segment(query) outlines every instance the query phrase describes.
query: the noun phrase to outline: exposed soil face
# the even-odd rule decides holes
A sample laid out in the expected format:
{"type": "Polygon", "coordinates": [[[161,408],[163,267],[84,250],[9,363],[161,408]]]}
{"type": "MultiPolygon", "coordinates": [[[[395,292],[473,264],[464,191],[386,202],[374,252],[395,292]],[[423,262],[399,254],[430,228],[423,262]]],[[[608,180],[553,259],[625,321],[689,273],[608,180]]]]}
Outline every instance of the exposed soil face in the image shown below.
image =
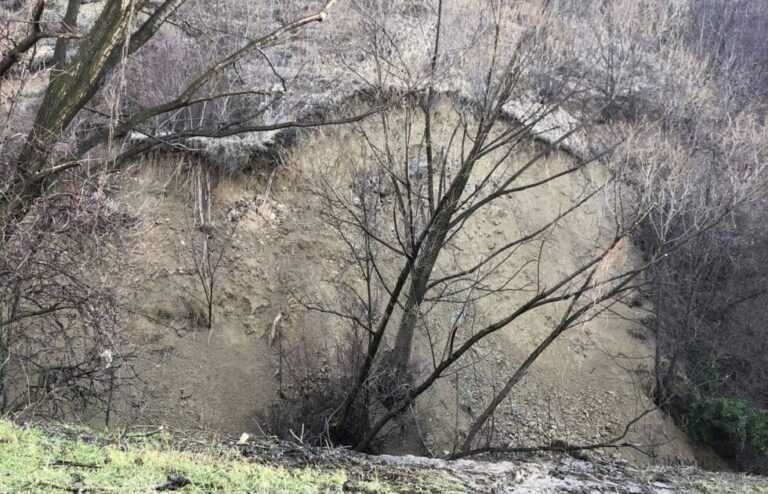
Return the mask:
{"type": "MultiPolygon", "coordinates": [[[[94,275],[118,280],[123,329],[142,358],[134,364],[147,385],[122,391],[117,423],[236,433],[268,429],[269,407],[279,402],[293,366],[303,362],[317,369],[332,366],[346,327],[338,318],[307,309],[302,303],[343,304],[350,291],[340,289],[342,283],[356,284],[345,258],[345,245],[325,221],[322,202],[308,190],[329,187],[347,194],[357,173],[367,166],[361,129],[376,137],[375,120],[354,128],[327,128],[282,141],[275,132],[218,140],[189,140],[210,163],[226,169],[249,166],[250,172],[217,177],[213,190],[214,239],[223,239],[233,229],[213,293],[213,321],[210,325],[204,290],[195,271],[191,247],[202,232],[196,224],[188,165],[169,155],[134,167],[120,176],[114,196],[125,213],[138,220],[121,243],[104,248],[112,263],[104,272],[93,266],[94,275]],[[249,164],[250,152],[258,142],[263,151],[278,142],[291,142],[280,163],[249,164]]],[[[492,425],[499,446],[543,446],[558,441],[581,445],[622,436],[626,426],[654,406],[648,398],[654,340],[636,321],[646,316],[650,302],[638,299],[628,306],[619,304],[569,330],[542,356],[496,412],[492,425]]],[[[564,304],[554,304],[520,319],[486,341],[418,400],[409,423],[393,423],[383,447],[384,452],[446,454],[462,443],[463,433],[522,361],[549,334],[563,312],[564,304]]],[[[273,120],[301,120],[339,106],[366,87],[364,81],[379,71],[358,41],[367,23],[356,16],[334,11],[332,29],[315,27],[274,53],[265,82],[278,72],[289,76],[297,89],[288,93],[273,120]]],[[[515,250],[513,260],[495,274],[496,283],[507,277],[515,282],[473,304],[463,336],[519,306],[536,287],[554,284],[610,242],[613,227],[599,194],[534,242],[515,250]]],[[[606,179],[606,171],[597,167],[506,198],[473,217],[438,263],[438,274],[469,268],[495,249],[540,227],[606,179]]],[[[453,64],[436,83],[438,91],[468,100],[478,93],[471,80],[480,74],[489,46],[474,42],[468,19],[477,13],[476,1],[447,2],[441,22],[449,36],[442,42],[453,64]]],[[[385,18],[417,79],[430,58],[434,13],[417,2],[402,6],[394,2],[385,18]]],[[[652,412],[635,423],[625,439],[662,458],[692,458],[695,453],[684,436],[662,413],[652,412]]],[[[434,364],[433,345],[443,343],[445,324],[456,316],[457,304],[443,304],[426,318],[438,332],[417,334],[413,362],[414,378],[423,378],[434,364]]],[[[504,48],[510,50],[539,14],[536,1],[505,5],[514,16],[504,48]]],[[[552,176],[574,163],[570,154],[554,150],[524,177],[533,182],[552,176]]],[[[48,73],[41,72],[22,90],[21,120],[32,122],[48,73]]],[[[638,254],[628,241],[614,250],[606,271],[637,264],[638,254]]],[[[530,98],[534,83],[504,109],[512,116],[525,116],[540,98],[530,98]]],[[[445,142],[456,114],[443,107],[434,114],[436,140],[445,142]]],[[[532,141],[506,162],[507,174],[542,148],[532,141]]],[[[380,84],[396,93],[409,85],[394,71],[380,84]]],[[[80,24],[90,26],[101,7],[96,3],[83,6],[80,24]]],[[[640,462],[648,458],[630,449],[609,453],[640,462]]],[[[260,60],[243,63],[242,73],[265,71],[260,60]]],[[[37,59],[49,58],[53,41],[42,42],[37,59]]],[[[66,2],[52,1],[49,15],[60,17],[66,2]]],[[[569,128],[554,117],[543,121],[538,127],[569,128]]],[[[381,272],[391,278],[399,266],[384,262],[381,272]]],[[[636,118],[635,111],[612,115],[605,120],[636,118]]],[[[563,23],[563,31],[581,32],[584,25],[563,23]]],[[[250,23],[233,15],[226,22],[245,27],[250,23]]],[[[162,36],[187,36],[169,25],[162,36]]],[[[552,29],[553,45],[569,38],[552,29]]],[[[283,20],[264,15],[264,27],[283,20]]],[[[575,153],[582,149],[567,141],[562,145],[575,153]]],[[[403,116],[392,114],[396,130],[403,116]]],[[[575,52],[588,50],[583,38],[575,52]]],[[[546,65],[552,61],[544,58],[532,62],[546,65]]]]}
{"type": "MultiPolygon", "coordinates": [[[[128,267],[139,285],[125,288],[133,311],[129,324],[138,344],[160,351],[161,359],[144,369],[156,395],[141,418],[184,428],[203,428],[229,432],[258,430],[257,412],[264,411],[276,398],[277,383],[268,334],[276,317],[281,314],[281,325],[298,323],[289,296],[291,290],[321,284],[322,270],[306,270],[324,246],[315,234],[320,232],[317,224],[309,225],[301,208],[285,206],[272,200],[260,201],[255,182],[253,189],[222,183],[215,191],[217,210],[223,211],[244,203],[244,214],[235,233],[222,270],[218,274],[219,287],[214,292],[214,323],[209,335],[204,295],[199,281],[191,271],[193,263],[188,247],[192,235],[199,235],[192,225],[192,206],[183,191],[166,195],[149,193],[157,177],[141,171],[134,179],[135,187],[124,191],[145,222],[128,267]]],[[[302,203],[296,196],[291,202],[302,203]]]]}
{"type": "MultiPolygon", "coordinates": [[[[127,252],[114,267],[122,282],[126,308],[125,327],[135,344],[153,356],[139,364],[152,394],[137,397],[122,419],[131,422],[227,432],[257,431],[267,426],[263,417],[278,397],[280,384],[278,353],[281,342],[307,338],[311,343],[306,359],[330,360],[342,327],[334,317],[306,310],[298,300],[334,303],[343,295],[336,287],[349,274],[343,271],[344,245],[323,220],[318,199],[307,191],[319,173],[334,177],[334,187],[349,188],[350,167],[360,159],[361,137],[347,128],[319,130],[301,138],[271,181],[259,175],[220,177],[213,191],[213,213],[225,230],[233,218],[239,218],[214,294],[214,323],[209,333],[202,290],[190,267],[189,240],[200,233],[193,226],[193,204],[187,180],[171,177],[176,161],[164,159],[124,173],[118,196],[125,209],[142,221],[128,236],[127,252]]],[[[613,312],[602,314],[570,330],[541,357],[529,374],[500,408],[494,427],[509,446],[539,445],[558,440],[581,444],[619,436],[628,422],[652,405],[640,383],[652,364],[653,342],[633,320],[642,316],[642,307],[615,307],[613,312]]],[[[472,365],[446,377],[416,405],[420,428],[392,430],[386,450],[401,453],[430,451],[440,455],[462,440],[456,428],[464,429],[489,398],[555,324],[563,307],[551,306],[509,327],[483,345],[472,365]]],[[[481,255],[547,221],[602,177],[600,170],[571,176],[485,209],[457,240],[457,255],[438,268],[444,270],[476,262],[481,255]]],[[[544,245],[526,245],[517,256],[522,260],[506,269],[517,270],[542,248],[546,263],[521,269],[521,287],[476,304],[473,324],[488,322],[526,297],[525,284],[554,282],[602,245],[612,230],[597,197],[552,230],[544,245]]],[[[640,421],[628,438],[663,456],[693,457],[684,437],[663,415],[654,412],[640,421]]],[[[555,151],[531,173],[529,180],[541,179],[566,167],[572,158],[555,151]]],[[[429,369],[428,335],[421,334],[417,343],[415,369],[429,369]]],[[[634,247],[627,242],[614,253],[616,265],[636,263],[634,247]]],[[[522,162],[535,150],[533,146],[512,159],[512,164],[522,162]]],[[[434,318],[449,318],[451,307],[435,312],[434,318]]],[[[621,455],[642,461],[642,455],[622,450],[621,455]]]]}

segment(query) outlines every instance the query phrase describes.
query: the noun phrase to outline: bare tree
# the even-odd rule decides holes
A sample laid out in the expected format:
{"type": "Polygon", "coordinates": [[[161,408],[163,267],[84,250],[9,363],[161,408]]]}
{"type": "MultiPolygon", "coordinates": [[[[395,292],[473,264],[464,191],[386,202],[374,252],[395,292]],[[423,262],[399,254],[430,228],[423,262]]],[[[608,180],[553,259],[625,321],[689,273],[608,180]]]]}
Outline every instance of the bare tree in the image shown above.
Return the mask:
{"type": "Polygon", "coordinates": [[[77,9],[81,0],[71,0],[65,21],[65,29],[49,30],[43,29],[42,20],[43,13],[46,6],[44,0],[38,0],[32,6],[29,20],[27,22],[29,27],[27,35],[20,39],[15,39],[11,32],[13,29],[7,29],[2,38],[3,44],[9,44],[0,60],[0,78],[4,78],[11,69],[21,60],[25,53],[33,49],[40,40],[48,38],[56,38],[58,58],[66,55],[66,49],[69,39],[78,38],[77,34],[67,27],[76,23],[77,15],[77,9]]]}
{"type": "MultiPolygon", "coordinates": [[[[0,71],[3,119],[0,200],[0,372],[4,409],[20,410],[34,401],[62,404],[72,397],[72,407],[104,398],[103,387],[114,388],[129,356],[118,351],[121,340],[112,289],[89,278],[84,265],[105,244],[87,236],[100,220],[87,223],[78,215],[92,188],[89,181],[97,176],[98,192],[108,199],[103,187],[126,160],[163,145],[175,150],[189,137],[221,138],[262,131],[333,123],[267,119],[265,115],[290,87],[273,66],[267,50],[295,37],[302,29],[325,20],[336,2],[328,0],[308,14],[304,5],[291,5],[296,16],[278,23],[251,26],[244,37],[217,32],[214,25],[195,25],[195,3],[184,0],[106,0],[95,5],[69,0],[62,21],[45,21],[49,4],[41,0],[31,3],[28,21],[15,16],[4,19],[0,71]],[[131,84],[134,67],[151,58],[146,48],[155,40],[175,29],[177,43],[186,28],[198,39],[194,42],[212,47],[190,72],[180,66],[173,86],[151,98],[134,98],[136,86],[131,84]],[[40,39],[56,38],[51,67],[39,73],[31,71],[40,39]],[[250,57],[262,62],[269,77],[242,81],[238,64],[250,57]],[[42,101],[31,101],[26,92],[31,84],[42,84],[42,101]],[[80,23],[85,7],[96,11],[96,20],[90,24],[80,23]],[[279,91],[271,91],[275,81],[283,81],[279,91]],[[34,384],[21,391],[25,378],[34,384]]],[[[202,263],[197,265],[208,303],[208,324],[212,323],[215,271],[221,260],[209,246],[209,235],[204,233],[202,263]]],[[[201,203],[201,232],[211,226],[201,203]]]]}
{"type": "Polygon", "coordinates": [[[231,245],[237,224],[236,219],[228,224],[217,224],[214,220],[211,209],[211,204],[213,197],[211,192],[213,177],[209,166],[204,163],[199,163],[192,169],[192,190],[194,194],[193,209],[194,222],[187,227],[186,241],[188,244],[185,248],[188,262],[192,265],[192,272],[197,281],[197,285],[202,293],[206,316],[205,321],[208,331],[208,343],[210,344],[214,327],[214,305],[217,297],[218,283],[226,265],[226,256],[231,245]]]}
{"type": "MultiPolygon", "coordinates": [[[[242,59],[309,24],[324,21],[335,0],[328,1],[316,12],[288,23],[264,35],[246,42],[210,64],[198,73],[193,75],[179,94],[169,100],[154,106],[140,109],[128,115],[120,115],[108,128],[97,128],[78,140],[75,156],[63,163],[50,163],[56,142],[98,93],[104,82],[128,57],[138,52],[184,4],[186,0],[167,0],[157,5],[144,0],[124,2],[108,0],[88,33],[83,36],[70,62],[51,75],[49,84],[32,128],[16,158],[18,169],[13,179],[5,185],[0,206],[5,239],[12,233],[13,225],[24,217],[37,197],[64,171],[81,165],[79,159],[96,146],[112,139],[126,136],[130,132],[140,130],[141,125],[155,117],[194,105],[234,95],[230,93],[205,92],[205,86],[220,72],[231,68],[242,59]]],[[[202,135],[225,136],[291,126],[291,123],[265,126],[254,124],[247,118],[214,131],[205,131],[202,135]]],[[[157,145],[157,140],[122,153],[128,157],[157,145]]],[[[162,142],[172,142],[186,135],[164,135],[162,142]]],[[[240,90],[238,94],[253,94],[252,90],[240,90]]]]}
{"type": "MultiPolygon", "coordinates": [[[[337,426],[340,431],[354,430],[362,397],[374,392],[386,409],[356,441],[356,448],[365,449],[389,421],[403,413],[413,402],[480,343],[527,314],[548,305],[570,301],[553,332],[521,366],[470,429],[463,449],[471,450],[477,433],[536,358],[563,332],[607,302],[634,288],[633,282],[643,269],[614,272],[605,265],[642,216],[641,209],[622,211],[611,236],[578,267],[546,285],[541,278],[523,282],[526,269],[547,264],[545,244],[549,232],[583,206],[613,188],[620,189],[619,174],[600,183],[586,182],[582,192],[530,231],[484,255],[465,259],[455,253],[457,242],[480,214],[500,201],[534,191],[598,165],[611,148],[586,156],[578,156],[556,173],[540,178],[536,170],[546,157],[588,127],[589,121],[573,121],[555,137],[531,150],[528,143],[550,122],[558,108],[553,105],[533,105],[515,121],[507,108],[522,98],[527,61],[535,56],[536,35],[524,35],[511,47],[501,34],[507,13],[495,3],[491,3],[490,53],[475,106],[437,96],[434,84],[439,79],[442,6],[439,2],[430,68],[423,85],[411,88],[399,120],[388,112],[381,113],[376,134],[361,128],[368,161],[355,164],[351,196],[326,183],[321,194],[328,219],[347,244],[362,281],[362,291],[355,294],[360,308],[353,313],[334,310],[369,335],[365,359],[355,375],[355,383],[339,410],[337,426]],[[487,303],[508,292],[532,292],[483,326],[469,328],[460,322],[467,308],[481,300],[487,303]],[[416,332],[428,333],[433,368],[417,382],[410,367],[416,332]],[[435,323],[436,307],[448,304],[459,307],[456,317],[435,323]],[[437,128],[433,117],[438,113],[458,116],[451,128],[437,128]],[[392,351],[385,351],[387,330],[395,331],[392,351]],[[399,267],[390,279],[384,266],[389,262],[399,267]],[[526,258],[521,251],[537,245],[533,258],[526,258]],[[516,155],[526,156],[520,161],[513,159],[516,155]]],[[[380,63],[390,67],[398,64],[381,56],[380,63]]]]}
{"type": "MultiPolygon", "coordinates": [[[[733,115],[732,131],[724,131],[722,122],[715,128],[707,128],[711,124],[702,119],[695,128],[696,140],[707,143],[705,153],[688,152],[681,143],[667,138],[668,147],[657,146],[646,158],[658,161],[665,173],[643,185],[657,205],[648,217],[640,241],[649,255],[658,256],[670,240],[686,236],[693,231],[701,232],[695,239],[677,250],[674,256],[664,255],[648,274],[652,287],[647,297],[653,301],[652,316],[648,320],[657,340],[655,361],[656,373],[655,398],[661,404],[679,413],[688,407],[691,396],[676,396],[671,387],[679,374],[697,375],[713,364],[700,351],[711,344],[722,345],[725,337],[717,321],[741,305],[760,298],[764,292],[759,281],[763,275],[752,267],[754,262],[745,243],[753,243],[757,237],[745,220],[746,210],[759,203],[764,193],[764,164],[754,158],[761,153],[762,134],[757,123],[749,115],[733,115]],[[675,163],[674,167],[662,166],[662,162],[675,163]]],[[[638,150],[649,145],[636,142],[638,150]]],[[[690,138],[686,132],[681,139],[690,138]]]]}
{"type": "Polygon", "coordinates": [[[26,221],[2,253],[0,260],[0,322],[0,412],[25,417],[63,418],[67,417],[94,418],[103,413],[107,425],[115,405],[113,401],[114,390],[140,384],[133,367],[136,354],[121,332],[117,299],[109,280],[94,280],[99,265],[112,257],[105,255],[109,243],[117,247],[119,232],[131,226],[133,219],[119,212],[94,182],[80,178],[80,188],[69,187],[49,196],[34,210],[34,218],[26,221]]]}
{"type": "MultiPolygon", "coordinates": [[[[594,81],[572,75],[544,100],[530,102],[531,62],[553,48],[541,39],[545,29],[533,29],[511,40],[504,37],[511,12],[491,1],[474,45],[488,49],[484,54],[472,53],[474,61],[484,60],[480,77],[469,72],[462,78],[477,82],[470,97],[440,95],[444,71],[466,69],[460,65],[444,66],[451,54],[442,50],[447,15],[442,2],[436,2],[430,50],[420,50],[422,65],[413,64],[379,15],[363,16],[375,65],[367,82],[381,95],[396,87],[407,96],[396,110],[381,112],[377,126],[360,125],[357,130],[363,148],[351,158],[343,157],[334,166],[334,174],[345,164],[352,188],[339,188],[337,175],[322,178],[316,192],[326,217],[350,251],[348,261],[358,278],[344,282],[345,303],[337,306],[315,302],[307,303],[308,308],[340,317],[351,329],[367,336],[365,358],[353,372],[351,389],[333,415],[338,439],[368,450],[381,431],[456,367],[470,363],[474,352],[502,330],[516,326],[527,316],[548,307],[560,311],[549,333],[514,370],[466,431],[461,454],[488,451],[492,436],[477,445],[498,407],[543,353],[563,334],[619,304],[629,304],[648,283],[647,273],[680,251],[686,243],[719,225],[736,206],[747,202],[762,171],[746,154],[739,162],[749,170],[725,187],[717,188],[718,200],[681,206],[698,216],[687,228],[667,237],[639,265],[628,262],[624,253],[642,226],[664,208],[659,185],[677,175],[680,188],[666,191],[677,201],[689,201],[690,187],[698,178],[682,165],[672,171],[645,139],[656,131],[665,132],[663,124],[641,123],[603,128],[605,106],[616,103],[620,82],[631,91],[639,60],[623,56],[604,61],[613,68],[602,103],[577,120],[561,112],[594,81]],[[559,182],[584,177],[581,192],[550,208],[548,216],[489,252],[469,240],[474,223],[503,201],[532,196],[559,182]],[[556,275],[543,274],[558,261],[550,249],[554,231],[595,202],[602,202],[609,219],[579,263],[556,275]],[[543,164],[557,151],[568,155],[556,169],[542,174],[543,164]],[[429,369],[415,369],[412,356],[416,350],[425,355],[429,369]],[[489,311],[484,317],[470,317],[470,313],[489,311]]],[[[713,185],[726,170],[700,170],[713,185]]],[[[610,32],[600,43],[610,46],[610,32]]],[[[712,195],[714,189],[696,185],[712,195]]]]}

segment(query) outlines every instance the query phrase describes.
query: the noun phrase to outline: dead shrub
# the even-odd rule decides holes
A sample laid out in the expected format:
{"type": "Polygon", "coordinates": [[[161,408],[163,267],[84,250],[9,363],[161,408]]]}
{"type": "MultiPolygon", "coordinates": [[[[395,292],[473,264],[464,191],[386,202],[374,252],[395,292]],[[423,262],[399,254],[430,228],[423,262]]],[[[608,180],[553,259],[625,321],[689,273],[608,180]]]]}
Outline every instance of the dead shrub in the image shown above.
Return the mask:
{"type": "Polygon", "coordinates": [[[135,219],[124,213],[110,197],[108,190],[86,177],[73,177],[80,187],[70,186],[69,182],[62,183],[58,189],[41,198],[24,222],[20,223],[12,239],[5,243],[0,260],[0,397],[0,413],[10,413],[23,418],[91,419],[102,415],[108,425],[115,406],[113,398],[120,387],[129,387],[140,383],[133,364],[137,356],[122,331],[115,282],[104,270],[100,276],[94,274],[110,256],[121,254],[119,232],[135,224],[135,219]]]}
{"type": "Polygon", "coordinates": [[[366,391],[364,398],[352,404],[355,419],[352,426],[340,431],[335,425],[349,389],[354,384],[363,356],[361,336],[353,331],[346,331],[338,339],[318,341],[304,331],[292,339],[274,327],[268,337],[273,350],[279,389],[277,399],[260,419],[270,433],[287,440],[293,440],[312,445],[354,444],[367,432],[370,410],[370,393],[366,391]]]}

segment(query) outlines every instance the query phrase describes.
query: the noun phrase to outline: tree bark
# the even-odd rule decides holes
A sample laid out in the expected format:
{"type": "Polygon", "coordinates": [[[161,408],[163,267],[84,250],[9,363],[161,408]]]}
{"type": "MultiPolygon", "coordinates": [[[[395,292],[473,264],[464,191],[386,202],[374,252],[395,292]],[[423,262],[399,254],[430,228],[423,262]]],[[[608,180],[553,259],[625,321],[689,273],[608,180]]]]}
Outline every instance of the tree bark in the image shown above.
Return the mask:
{"type": "Polygon", "coordinates": [[[9,51],[0,60],[0,77],[2,77],[20,60],[22,55],[32,48],[39,40],[47,36],[41,30],[40,22],[45,5],[44,0],[37,0],[32,10],[32,14],[29,22],[30,26],[29,34],[9,51]]]}
{"type": "MultiPolygon", "coordinates": [[[[65,31],[70,32],[76,30],[78,21],[81,3],[81,0],[69,0],[63,22],[63,27],[65,31]]],[[[61,69],[66,63],[70,39],[63,37],[57,40],[54,51],[52,66],[55,69],[61,69]]]]}
{"type": "Polygon", "coordinates": [[[476,161],[476,152],[482,144],[483,140],[478,140],[476,146],[470,153],[465,161],[459,174],[452,184],[441,205],[437,207],[436,217],[431,226],[416,262],[413,270],[408,298],[405,305],[405,311],[397,332],[393,357],[392,366],[396,374],[396,380],[400,381],[405,378],[411,354],[416,325],[418,321],[420,308],[425,296],[429,280],[450,229],[451,220],[455,213],[470,177],[476,161]]]}
{"type": "MultiPolygon", "coordinates": [[[[147,4],[147,0],[107,0],[101,13],[89,32],[82,40],[72,61],[53,74],[34,122],[33,127],[17,160],[18,172],[11,183],[7,185],[0,199],[0,219],[3,229],[3,238],[9,238],[14,227],[28,212],[47,187],[50,178],[40,174],[46,167],[53,149],[62,132],[66,130],[76,116],[98,91],[105,76],[120,60],[135,13],[147,4]]],[[[130,49],[138,49],[137,42],[145,43],[162,24],[154,21],[156,16],[151,16],[131,39],[130,49]]],[[[165,11],[184,0],[167,0],[156,12],[165,11]]]]}

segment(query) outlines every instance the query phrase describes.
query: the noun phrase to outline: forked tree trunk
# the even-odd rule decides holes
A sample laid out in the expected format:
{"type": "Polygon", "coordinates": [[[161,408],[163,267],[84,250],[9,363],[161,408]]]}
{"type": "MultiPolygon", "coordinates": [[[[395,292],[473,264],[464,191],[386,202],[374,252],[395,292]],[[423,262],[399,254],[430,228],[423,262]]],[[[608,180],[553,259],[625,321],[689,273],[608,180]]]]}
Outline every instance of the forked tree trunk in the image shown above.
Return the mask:
{"type": "Polygon", "coordinates": [[[411,276],[411,283],[408,297],[404,309],[404,314],[401,320],[396,337],[395,347],[390,364],[395,372],[397,384],[405,381],[412,351],[413,341],[421,307],[429,281],[440,253],[445,245],[445,241],[450,229],[451,220],[455,214],[476,162],[476,154],[483,144],[485,140],[483,136],[487,136],[487,129],[481,129],[479,136],[474,148],[465,159],[461,169],[441,202],[437,207],[434,219],[420,251],[411,276]]]}
{"type": "MultiPolygon", "coordinates": [[[[102,10],[89,32],[79,42],[77,51],[70,63],[64,63],[59,70],[51,74],[51,78],[30,132],[18,158],[18,172],[12,181],[4,187],[0,196],[0,221],[3,238],[8,238],[16,224],[25,217],[35,201],[43,194],[51,179],[57,175],[56,167],[49,162],[54,146],[78,114],[99,90],[105,77],[123,58],[139,49],[155,34],[170,13],[186,0],[166,0],[129,36],[140,10],[147,6],[150,0],[105,0],[102,10]]],[[[70,5],[71,9],[68,13],[76,17],[75,6],[70,5]]]]}

